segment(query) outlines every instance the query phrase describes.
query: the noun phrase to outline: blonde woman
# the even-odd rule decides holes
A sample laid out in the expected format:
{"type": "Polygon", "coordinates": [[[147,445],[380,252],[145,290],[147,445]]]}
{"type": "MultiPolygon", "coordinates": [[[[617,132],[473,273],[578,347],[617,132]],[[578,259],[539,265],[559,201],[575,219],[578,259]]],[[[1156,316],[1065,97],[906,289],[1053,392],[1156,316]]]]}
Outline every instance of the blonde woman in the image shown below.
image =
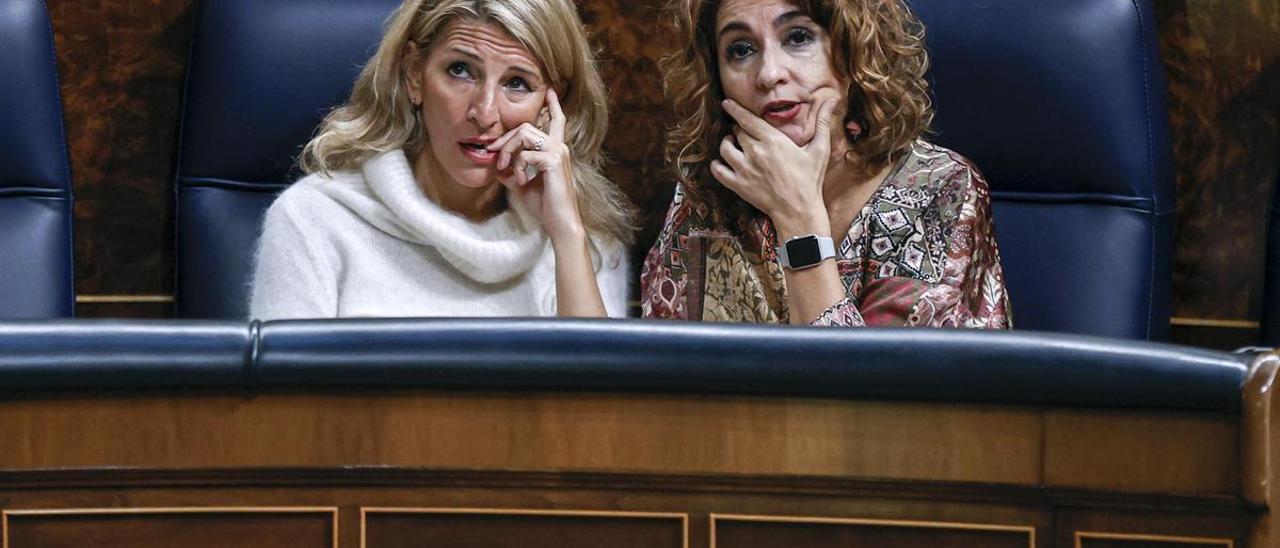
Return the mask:
{"type": "Polygon", "coordinates": [[[346,104],[330,113],[301,153],[300,164],[307,176],[288,188],[268,210],[257,254],[249,314],[257,319],[369,316],[625,316],[628,270],[626,247],[633,233],[632,211],[622,194],[601,174],[601,148],[607,117],[605,90],[576,10],[569,0],[406,0],[391,17],[378,51],[362,71],[346,104]]]}
{"type": "Polygon", "coordinates": [[[656,318],[845,326],[956,326],[1009,328],[1009,305],[992,227],[988,186],[977,170],[959,154],[921,140],[931,119],[922,28],[901,0],[674,0],[670,7],[683,47],[664,61],[663,73],[679,121],[668,137],[667,154],[680,182],[663,231],[642,267],[642,315],[656,318]]]}

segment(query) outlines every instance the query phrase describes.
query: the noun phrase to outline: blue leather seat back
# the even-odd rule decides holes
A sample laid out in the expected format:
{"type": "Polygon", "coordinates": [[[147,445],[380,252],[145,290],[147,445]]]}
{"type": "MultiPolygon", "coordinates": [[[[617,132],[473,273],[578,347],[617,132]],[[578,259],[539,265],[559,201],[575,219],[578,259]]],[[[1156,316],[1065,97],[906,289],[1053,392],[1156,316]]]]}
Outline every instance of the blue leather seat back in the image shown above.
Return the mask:
{"type": "Polygon", "coordinates": [[[1277,179],[1273,188],[1272,200],[1268,212],[1268,225],[1266,237],[1266,251],[1265,255],[1263,300],[1261,313],[1260,344],[1273,347],[1280,347],[1280,166],[1277,166],[1277,179]]]}
{"type": "Polygon", "coordinates": [[[299,175],[293,169],[295,159],[326,112],[346,100],[358,71],[376,49],[385,19],[400,2],[396,0],[216,0],[202,3],[189,60],[176,185],[176,307],[179,318],[244,318],[247,314],[247,290],[252,268],[252,251],[259,235],[262,214],[278,192],[299,175]]]}
{"type": "Polygon", "coordinates": [[[0,319],[61,318],[74,315],[74,284],[72,226],[72,189],[52,33],[46,6],[41,0],[0,0],[0,319]]]}
{"type": "Polygon", "coordinates": [[[1169,328],[1173,213],[1173,180],[1164,82],[1150,0],[910,0],[926,27],[937,113],[933,140],[971,158],[984,173],[992,187],[997,231],[1017,328],[1143,339],[1166,339],[1169,328]]]}

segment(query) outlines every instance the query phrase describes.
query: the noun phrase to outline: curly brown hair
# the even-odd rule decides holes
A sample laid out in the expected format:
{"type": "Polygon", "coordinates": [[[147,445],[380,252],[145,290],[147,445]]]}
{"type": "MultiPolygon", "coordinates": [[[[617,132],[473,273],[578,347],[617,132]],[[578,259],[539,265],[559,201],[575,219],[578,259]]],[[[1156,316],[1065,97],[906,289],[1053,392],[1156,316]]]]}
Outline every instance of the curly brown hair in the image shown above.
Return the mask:
{"type": "MultiPolygon", "coordinates": [[[[925,76],[929,63],[924,44],[924,28],[902,0],[791,0],[830,35],[833,70],[847,85],[847,111],[843,122],[856,121],[864,130],[856,140],[850,139],[847,159],[863,173],[879,170],[928,130],[934,113],[925,76]]],[[[669,132],[665,144],[665,157],[688,194],[711,205],[720,222],[739,220],[756,211],[709,175],[709,167],[724,136],[732,129],[731,121],[719,107],[724,95],[719,82],[715,24],[716,13],[723,0],[670,0],[665,15],[674,24],[676,35],[685,47],[661,59],[665,93],[673,104],[676,122],[669,132]]]]}

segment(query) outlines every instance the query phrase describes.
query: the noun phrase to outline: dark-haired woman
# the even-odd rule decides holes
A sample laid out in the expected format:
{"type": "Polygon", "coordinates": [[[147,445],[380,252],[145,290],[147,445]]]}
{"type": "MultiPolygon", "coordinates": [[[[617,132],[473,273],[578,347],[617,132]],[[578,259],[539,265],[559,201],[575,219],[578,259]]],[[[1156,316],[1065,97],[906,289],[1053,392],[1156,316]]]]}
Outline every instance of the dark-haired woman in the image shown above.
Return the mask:
{"type": "Polygon", "coordinates": [[[670,7],[685,47],[663,61],[667,88],[679,121],[667,139],[667,155],[680,181],[660,236],[642,267],[642,315],[670,319],[851,326],[1011,327],[1009,303],[992,226],[988,185],[974,166],[959,154],[923,140],[932,116],[925,75],[928,64],[921,26],[901,0],[675,0],[670,7]]]}

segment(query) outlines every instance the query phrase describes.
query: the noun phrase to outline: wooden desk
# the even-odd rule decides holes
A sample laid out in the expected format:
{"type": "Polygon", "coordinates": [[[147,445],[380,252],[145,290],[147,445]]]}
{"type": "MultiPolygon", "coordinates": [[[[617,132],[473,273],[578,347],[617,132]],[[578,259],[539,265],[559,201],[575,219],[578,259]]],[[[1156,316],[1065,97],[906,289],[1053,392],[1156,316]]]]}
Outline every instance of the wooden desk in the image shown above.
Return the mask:
{"type": "Polygon", "coordinates": [[[1185,547],[1280,546],[1280,520],[1267,508],[1278,500],[1274,472],[1280,468],[1280,422],[1274,385],[1280,359],[1261,360],[1245,389],[1243,414],[1229,414],[754,397],[579,393],[507,393],[412,391],[272,393],[39,394],[0,402],[0,500],[5,548],[60,546],[656,546],[681,547],[832,546],[1185,547]]]}

